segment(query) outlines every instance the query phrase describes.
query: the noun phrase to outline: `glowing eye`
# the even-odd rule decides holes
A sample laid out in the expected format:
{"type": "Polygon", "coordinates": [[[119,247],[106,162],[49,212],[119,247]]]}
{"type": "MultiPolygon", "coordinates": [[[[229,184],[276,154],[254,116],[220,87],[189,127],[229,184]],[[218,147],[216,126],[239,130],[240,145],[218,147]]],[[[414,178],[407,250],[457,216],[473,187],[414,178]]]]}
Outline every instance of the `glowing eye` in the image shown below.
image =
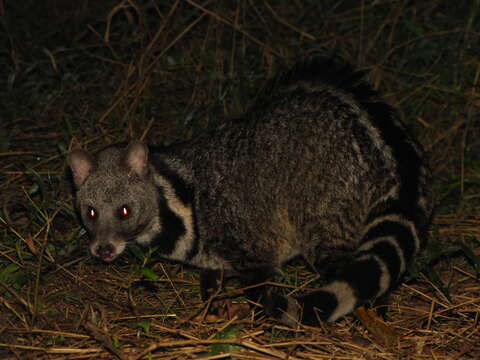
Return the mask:
{"type": "Polygon", "coordinates": [[[126,205],[122,205],[118,210],[118,216],[121,220],[126,219],[130,216],[131,212],[129,207],[126,205]]]}
{"type": "Polygon", "coordinates": [[[94,220],[96,219],[98,215],[96,209],[95,209],[92,207],[88,207],[87,212],[87,217],[90,219],[94,220]]]}

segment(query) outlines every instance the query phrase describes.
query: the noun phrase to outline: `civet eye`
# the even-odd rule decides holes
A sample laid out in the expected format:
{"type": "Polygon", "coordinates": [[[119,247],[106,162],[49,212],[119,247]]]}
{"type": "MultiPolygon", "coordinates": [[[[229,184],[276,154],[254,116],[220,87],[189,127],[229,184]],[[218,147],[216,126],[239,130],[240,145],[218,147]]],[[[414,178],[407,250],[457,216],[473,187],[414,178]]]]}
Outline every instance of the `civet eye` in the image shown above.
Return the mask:
{"type": "Polygon", "coordinates": [[[86,214],[89,219],[95,220],[98,216],[96,209],[92,207],[88,207],[87,212],[86,214]]]}
{"type": "Polygon", "coordinates": [[[123,205],[119,207],[117,214],[119,218],[119,219],[124,220],[122,219],[126,219],[131,215],[131,211],[130,208],[126,205],[123,205]]]}

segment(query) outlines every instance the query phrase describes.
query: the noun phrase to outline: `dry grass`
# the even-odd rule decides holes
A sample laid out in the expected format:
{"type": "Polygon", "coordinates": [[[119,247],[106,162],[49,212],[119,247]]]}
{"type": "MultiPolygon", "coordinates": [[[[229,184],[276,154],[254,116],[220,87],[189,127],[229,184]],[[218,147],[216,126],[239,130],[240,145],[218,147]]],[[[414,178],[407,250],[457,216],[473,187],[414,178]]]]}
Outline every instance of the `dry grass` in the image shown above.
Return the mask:
{"type": "MultiPolygon", "coordinates": [[[[0,126],[0,359],[332,359],[480,359],[480,291],[475,254],[480,257],[479,196],[480,192],[479,89],[480,2],[354,1],[173,1],[26,1],[0,3],[3,30],[0,34],[1,89],[0,126]],[[299,55],[317,50],[337,53],[360,68],[371,70],[372,81],[400,111],[401,115],[430,151],[439,206],[431,233],[432,243],[423,260],[425,272],[414,277],[390,295],[386,324],[399,335],[394,345],[388,345],[351,316],[325,328],[285,328],[262,316],[259,309],[248,318],[217,321],[201,316],[204,306],[199,299],[197,273],[176,265],[157,262],[154,256],[137,253],[110,265],[97,263],[86,254],[86,240],[72,209],[70,188],[65,173],[64,155],[73,144],[80,143],[94,150],[106,143],[141,137],[155,144],[173,143],[215,124],[217,119],[241,113],[264,80],[284,64],[291,64],[299,55]]],[[[312,276],[300,265],[287,269],[297,286],[307,283],[312,276]]]]}

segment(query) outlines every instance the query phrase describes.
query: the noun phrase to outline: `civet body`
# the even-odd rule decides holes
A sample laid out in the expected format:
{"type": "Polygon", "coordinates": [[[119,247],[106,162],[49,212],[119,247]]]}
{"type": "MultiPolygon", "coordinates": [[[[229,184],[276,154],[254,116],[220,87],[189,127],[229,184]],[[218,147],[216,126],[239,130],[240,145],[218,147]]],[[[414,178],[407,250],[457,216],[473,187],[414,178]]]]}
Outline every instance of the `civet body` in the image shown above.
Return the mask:
{"type": "Polygon", "coordinates": [[[151,148],[140,142],[133,142],[127,147],[109,146],[94,157],[84,150],[78,149],[71,152],[69,160],[76,189],[77,207],[92,238],[91,253],[107,262],[115,259],[130,241],[157,247],[162,256],[202,269],[202,295],[208,298],[220,273],[236,276],[247,285],[260,283],[275,275],[282,264],[301,255],[310,266],[326,276],[326,282],[316,290],[294,299],[259,287],[247,293],[262,303],[267,313],[288,324],[298,321],[308,324],[317,324],[319,320],[334,321],[351,312],[358,306],[385,294],[397,284],[424,240],[432,208],[429,192],[429,173],[424,162],[423,150],[407,132],[394,113],[362,79],[362,74],[354,72],[337,59],[311,58],[302,61],[270,82],[241,119],[226,121],[215,129],[186,143],[162,149],[151,148]]]}

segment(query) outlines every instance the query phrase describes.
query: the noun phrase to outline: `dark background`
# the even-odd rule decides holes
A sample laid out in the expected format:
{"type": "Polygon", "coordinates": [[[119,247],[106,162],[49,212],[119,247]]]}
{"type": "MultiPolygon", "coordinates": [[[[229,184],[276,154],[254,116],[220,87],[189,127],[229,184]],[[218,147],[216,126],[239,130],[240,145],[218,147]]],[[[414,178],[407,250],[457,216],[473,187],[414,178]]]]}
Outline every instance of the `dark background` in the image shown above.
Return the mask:
{"type": "MultiPolygon", "coordinates": [[[[275,359],[289,353],[294,359],[337,358],[439,358],[475,359],[479,357],[479,288],[478,279],[480,166],[479,113],[480,41],[480,1],[326,1],[233,1],[5,0],[0,5],[0,359],[41,359],[120,358],[134,355],[152,344],[176,342],[154,351],[155,359],[187,359],[222,351],[236,353],[231,358],[275,359]],[[168,144],[186,139],[225,118],[241,114],[267,78],[312,51],[339,55],[356,67],[370,72],[370,79],[429,151],[438,205],[431,233],[431,243],[408,282],[392,295],[386,318],[390,327],[398,332],[394,347],[385,346],[385,332],[358,322],[352,316],[326,328],[290,330],[262,317],[237,320],[227,327],[226,320],[202,318],[196,272],[173,264],[164,264],[143,249],[136,249],[116,264],[104,265],[87,256],[87,240],[73,211],[65,157],[70,148],[81,145],[94,152],[108,143],[137,138],[156,144],[168,144]],[[248,339],[242,346],[205,344],[205,339],[229,338],[248,339]]],[[[286,282],[293,287],[307,287],[313,275],[301,264],[287,267],[286,282]]]]}

